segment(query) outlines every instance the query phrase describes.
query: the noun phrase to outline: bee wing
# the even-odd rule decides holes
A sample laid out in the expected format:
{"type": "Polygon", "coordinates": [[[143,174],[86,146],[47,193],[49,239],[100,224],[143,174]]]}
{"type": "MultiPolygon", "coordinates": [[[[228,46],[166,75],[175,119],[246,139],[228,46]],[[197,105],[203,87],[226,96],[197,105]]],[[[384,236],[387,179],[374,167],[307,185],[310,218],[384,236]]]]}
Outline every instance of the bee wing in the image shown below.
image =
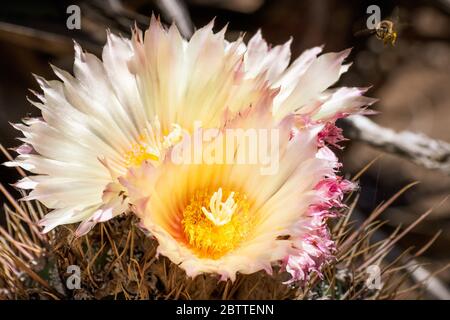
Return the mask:
{"type": "Polygon", "coordinates": [[[394,24],[395,25],[399,24],[400,20],[400,8],[397,6],[393,9],[390,19],[394,24]]]}
{"type": "Polygon", "coordinates": [[[408,17],[405,11],[400,9],[400,7],[396,6],[393,10],[390,18],[389,19],[393,22],[394,26],[394,29],[397,34],[399,34],[406,29],[411,26],[411,23],[407,21],[407,17],[408,17]]]}

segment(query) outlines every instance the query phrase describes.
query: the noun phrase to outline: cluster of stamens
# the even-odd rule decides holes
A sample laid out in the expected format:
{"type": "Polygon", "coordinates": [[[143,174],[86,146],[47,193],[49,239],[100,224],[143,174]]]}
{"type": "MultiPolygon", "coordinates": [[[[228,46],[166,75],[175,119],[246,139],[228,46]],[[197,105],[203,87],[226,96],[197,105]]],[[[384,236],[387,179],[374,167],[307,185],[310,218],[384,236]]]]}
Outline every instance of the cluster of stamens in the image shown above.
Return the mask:
{"type": "Polygon", "coordinates": [[[217,191],[213,192],[206,190],[199,191],[194,194],[183,212],[182,224],[186,240],[192,250],[200,257],[204,258],[217,259],[236,248],[248,235],[251,229],[251,217],[249,213],[249,202],[246,195],[236,192],[229,191],[224,193],[221,187],[217,191]],[[225,194],[227,196],[225,201],[222,200],[225,194]]]}
{"type": "Polygon", "coordinates": [[[156,119],[153,124],[153,126],[146,129],[142,135],[130,147],[124,154],[125,166],[128,167],[139,166],[145,161],[150,160],[156,162],[161,161],[164,150],[173,146],[182,140],[183,131],[179,124],[172,124],[172,130],[162,137],[159,121],[156,119]]]}

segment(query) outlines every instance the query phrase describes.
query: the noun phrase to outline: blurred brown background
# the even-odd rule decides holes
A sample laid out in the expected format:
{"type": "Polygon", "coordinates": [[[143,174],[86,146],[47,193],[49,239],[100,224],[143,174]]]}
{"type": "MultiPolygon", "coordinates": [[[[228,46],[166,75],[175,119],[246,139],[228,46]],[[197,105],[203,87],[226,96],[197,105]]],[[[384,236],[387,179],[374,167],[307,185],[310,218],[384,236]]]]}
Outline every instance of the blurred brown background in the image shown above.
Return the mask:
{"type": "MultiPolygon", "coordinates": [[[[353,46],[352,56],[353,66],[339,84],[357,86],[374,86],[368,94],[381,100],[372,107],[380,114],[370,117],[377,123],[394,129],[421,132],[433,138],[450,142],[450,0],[414,1],[367,1],[311,0],[307,1],[283,0],[219,0],[153,1],[147,0],[113,1],[2,1],[0,13],[0,142],[7,147],[18,146],[17,134],[7,122],[19,122],[22,117],[39,114],[26,100],[29,88],[38,89],[31,73],[53,79],[48,62],[71,71],[73,59],[72,39],[76,39],[86,50],[99,54],[105,41],[105,28],[128,36],[130,27],[135,20],[141,28],[146,27],[150,13],[161,14],[163,22],[170,23],[172,19],[168,9],[174,2],[182,13],[184,9],[196,27],[201,27],[215,17],[217,31],[229,21],[228,36],[231,40],[244,30],[248,37],[260,27],[265,38],[273,44],[280,44],[293,36],[293,58],[308,47],[325,44],[325,51],[338,51],[353,46]],[[400,29],[399,39],[395,47],[385,46],[374,37],[356,38],[354,32],[364,28],[367,17],[366,10],[370,4],[380,5],[382,18],[394,15],[400,29]],[[68,30],[66,26],[67,6],[77,3],[81,9],[81,30],[68,30]]],[[[409,224],[429,208],[437,204],[450,194],[450,177],[442,172],[425,169],[395,155],[385,154],[361,178],[361,197],[358,204],[358,214],[363,217],[409,182],[416,181],[421,182],[393,204],[383,217],[389,221],[383,231],[387,233],[399,225],[409,224]]],[[[411,245],[421,246],[439,230],[443,231],[436,243],[426,252],[423,259],[433,271],[450,261],[450,200],[439,207],[400,244],[403,249],[411,245]]],[[[344,161],[343,171],[350,175],[354,174],[382,152],[359,142],[348,142],[342,154],[344,161]]],[[[12,183],[18,178],[15,169],[0,167],[1,183],[12,183]]],[[[450,272],[441,274],[441,278],[450,284],[450,272]]]]}

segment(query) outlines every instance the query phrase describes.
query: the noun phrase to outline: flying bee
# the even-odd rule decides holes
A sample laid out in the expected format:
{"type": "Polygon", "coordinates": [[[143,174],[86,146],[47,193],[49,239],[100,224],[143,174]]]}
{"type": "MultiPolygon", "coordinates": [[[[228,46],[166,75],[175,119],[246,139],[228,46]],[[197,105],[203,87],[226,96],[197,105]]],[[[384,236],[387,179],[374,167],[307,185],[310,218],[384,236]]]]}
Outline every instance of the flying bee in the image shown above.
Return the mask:
{"type": "Polygon", "coordinates": [[[376,33],[375,33],[377,38],[383,41],[384,44],[390,43],[391,45],[395,45],[396,40],[398,35],[396,30],[394,28],[394,24],[392,21],[388,20],[384,20],[379,22],[375,28],[376,33]]]}
{"type": "Polygon", "coordinates": [[[354,36],[363,36],[376,34],[377,39],[382,40],[386,46],[389,42],[393,47],[397,39],[398,34],[395,28],[395,23],[389,20],[382,20],[376,24],[375,28],[371,29],[366,29],[356,32],[354,36]]]}

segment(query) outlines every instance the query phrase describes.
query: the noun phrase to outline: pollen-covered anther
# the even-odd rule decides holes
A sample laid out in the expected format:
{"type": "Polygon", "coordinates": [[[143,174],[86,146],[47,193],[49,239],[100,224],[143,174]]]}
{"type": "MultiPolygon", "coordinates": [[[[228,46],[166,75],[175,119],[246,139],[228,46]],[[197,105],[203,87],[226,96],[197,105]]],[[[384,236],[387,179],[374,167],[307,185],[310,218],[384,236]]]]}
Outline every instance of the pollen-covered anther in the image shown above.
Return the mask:
{"type": "Polygon", "coordinates": [[[251,230],[251,217],[249,213],[250,204],[246,196],[238,192],[229,191],[225,193],[221,187],[213,193],[207,190],[197,191],[191,199],[188,205],[183,212],[182,224],[186,240],[190,248],[194,252],[200,257],[213,259],[217,259],[229,252],[237,248],[242,241],[247,237],[251,230]],[[222,201],[226,195],[226,201],[222,201]]]}
{"type": "Polygon", "coordinates": [[[124,156],[125,162],[126,167],[138,166],[144,161],[149,160],[158,161],[159,159],[158,151],[151,148],[148,144],[144,138],[140,138],[139,141],[133,144],[128,151],[126,151],[124,156]]]}
{"type": "Polygon", "coordinates": [[[164,151],[181,141],[183,134],[183,130],[179,124],[172,124],[172,130],[166,135],[162,137],[159,120],[155,120],[152,130],[144,130],[144,134],[139,137],[136,142],[132,144],[128,150],[126,151],[124,156],[125,160],[125,166],[128,167],[137,166],[141,165],[143,161],[149,160],[157,162],[164,158],[163,155],[164,151]]]}

